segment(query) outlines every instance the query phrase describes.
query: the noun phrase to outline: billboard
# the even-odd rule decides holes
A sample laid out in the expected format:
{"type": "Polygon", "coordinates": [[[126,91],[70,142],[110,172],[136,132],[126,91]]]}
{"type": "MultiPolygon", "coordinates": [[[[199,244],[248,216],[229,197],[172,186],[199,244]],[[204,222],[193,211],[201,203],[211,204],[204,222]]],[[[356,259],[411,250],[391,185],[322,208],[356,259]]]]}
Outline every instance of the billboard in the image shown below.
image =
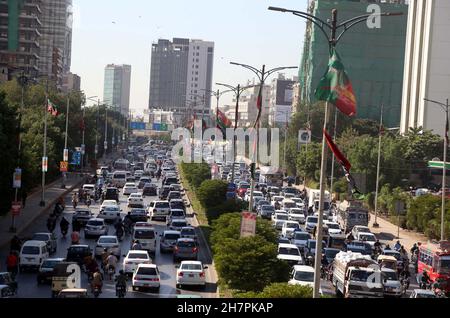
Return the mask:
{"type": "Polygon", "coordinates": [[[130,129],[135,130],[145,130],[146,128],[146,126],[144,122],[130,122],[130,129]]]}

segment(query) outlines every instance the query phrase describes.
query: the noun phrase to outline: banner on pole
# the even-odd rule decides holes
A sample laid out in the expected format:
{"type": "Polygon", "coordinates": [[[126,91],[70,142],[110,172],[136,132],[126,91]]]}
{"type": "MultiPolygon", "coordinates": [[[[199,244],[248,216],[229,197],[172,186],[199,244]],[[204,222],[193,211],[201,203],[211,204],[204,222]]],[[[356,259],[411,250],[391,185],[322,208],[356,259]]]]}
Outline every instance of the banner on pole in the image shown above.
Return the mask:
{"type": "Polygon", "coordinates": [[[47,172],[48,170],[48,157],[42,157],[42,170],[43,172],[47,172]]]}
{"type": "Polygon", "coordinates": [[[66,161],[61,161],[60,164],[60,172],[68,172],[68,162],[66,161]]]}
{"type": "Polygon", "coordinates": [[[21,188],[21,176],[22,170],[20,168],[16,168],[14,173],[13,176],[13,188],[17,189],[20,188],[21,188]]]}
{"type": "Polygon", "coordinates": [[[68,149],[64,149],[63,154],[63,161],[67,161],[66,162],[70,159],[68,159],[69,155],[68,149]]]}
{"type": "Polygon", "coordinates": [[[13,201],[12,203],[11,210],[13,216],[18,216],[20,215],[21,207],[21,203],[17,201],[13,201]]]}
{"type": "Polygon", "coordinates": [[[244,237],[250,237],[255,235],[256,229],[256,213],[250,212],[242,212],[241,228],[241,232],[240,234],[241,238],[244,237]]]}

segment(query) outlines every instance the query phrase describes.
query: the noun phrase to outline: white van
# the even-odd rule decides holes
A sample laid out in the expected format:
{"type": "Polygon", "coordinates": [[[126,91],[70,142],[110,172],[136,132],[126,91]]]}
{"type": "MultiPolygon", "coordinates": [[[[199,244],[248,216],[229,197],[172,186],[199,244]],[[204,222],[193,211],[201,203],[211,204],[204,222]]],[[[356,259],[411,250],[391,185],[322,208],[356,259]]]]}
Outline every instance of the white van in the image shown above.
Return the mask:
{"type": "Polygon", "coordinates": [[[25,242],[22,247],[20,252],[19,259],[19,270],[21,271],[27,268],[33,268],[38,269],[41,265],[45,259],[49,258],[49,253],[48,248],[46,242],[30,240],[25,242]]]}
{"type": "Polygon", "coordinates": [[[152,253],[156,253],[156,240],[157,232],[156,232],[154,227],[149,224],[151,223],[146,223],[149,225],[144,226],[143,227],[142,222],[140,222],[139,225],[134,227],[133,229],[132,236],[132,240],[138,240],[143,250],[146,250],[152,253]]]}
{"type": "Polygon", "coordinates": [[[113,173],[112,182],[116,187],[121,188],[126,184],[127,177],[127,173],[124,171],[117,171],[113,173]]]}

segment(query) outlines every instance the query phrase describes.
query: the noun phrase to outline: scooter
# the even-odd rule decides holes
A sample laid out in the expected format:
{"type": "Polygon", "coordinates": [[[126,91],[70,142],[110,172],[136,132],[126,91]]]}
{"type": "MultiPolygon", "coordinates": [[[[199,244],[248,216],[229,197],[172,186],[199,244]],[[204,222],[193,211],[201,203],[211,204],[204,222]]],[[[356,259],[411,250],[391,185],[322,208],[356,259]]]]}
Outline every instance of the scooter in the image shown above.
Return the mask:
{"type": "Polygon", "coordinates": [[[125,286],[119,285],[117,285],[116,288],[116,294],[118,298],[124,298],[126,293],[126,289],[125,286]]]}
{"type": "Polygon", "coordinates": [[[95,298],[98,298],[101,292],[100,286],[96,285],[97,286],[94,286],[93,294],[95,298]]]}

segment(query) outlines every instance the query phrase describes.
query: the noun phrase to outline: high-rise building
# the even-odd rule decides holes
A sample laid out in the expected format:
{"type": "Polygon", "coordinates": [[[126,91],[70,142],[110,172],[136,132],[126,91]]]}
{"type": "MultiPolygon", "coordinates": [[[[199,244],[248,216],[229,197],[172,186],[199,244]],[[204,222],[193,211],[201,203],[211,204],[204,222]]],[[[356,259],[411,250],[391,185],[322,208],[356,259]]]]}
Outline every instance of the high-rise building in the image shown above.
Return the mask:
{"type": "Polygon", "coordinates": [[[39,63],[41,56],[40,41],[42,29],[42,10],[43,0],[0,0],[0,80],[5,81],[10,79],[14,73],[24,72],[25,75],[33,77],[37,76],[40,72],[39,63]]]}
{"type": "MultiPolygon", "coordinates": [[[[400,120],[403,78],[403,71],[408,13],[408,6],[405,1],[399,0],[343,0],[339,1],[323,0],[309,0],[308,12],[325,21],[331,18],[332,9],[338,9],[338,21],[343,21],[361,15],[368,14],[368,5],[375,4],[380,6],[381,12],[402,12],[403,16],[381,17],[381,28],[369,28],[367,23],[361,23],[351,28],[342,38],[337,46],[337,50],[352,82],[357,102],[357,118],[380,120],[381,105],[384,104],[384,115],[386,127],[399,127],[400,120]]],[[[308,22],[306,27],[304,51],[299,74],[299,80],[301,87],[301,102],[312,103],[317,101],[313,94],[326,70],[329,59],[329,51],[328,42],[321,30],[314,23],[308,22]]]]}
{"type": "Polygon", "coordinates": [[[450,1],[446,0],[410,0],[404,76],[402,108],[400,129],[403,134],[411,127],[415,128],[422,127],[427,130],[432,130],[436,133],[444,135],[445,129],[445,115],[439,105],[424,101],[425,98],[445,103],[450,96],[450,57],[449,53],[450,47],[450,40],[448,35],[450,28],[450,1]]]}
{"type": "Polygon", "coordinates": [[[105,67],[104,80],[104,88],[103,99],[109,106],[118,110],[124,115],[128,115],[129,111],[130,88],[131,74],[131,65],[120,65],[110,64],[105,67]]]}
{"type": "Polygon", "coordinates": [[[157,43],[153,43],[152,47],[149,104],[149,109],[156,109],[171,110],[184,118],[184,122],[188,120],[188,115],[194,115],[201,116],[204,112],[205,120],[209,118],[211,103],[210,95],[204,90],[211,90],[212,86],[213,63],[214,53],[214,43],[200,40],[191,40],[183,38],[173,38],[173,40],[159,39],[157,43]]]}
{"type": "Polygon", "coordinates": [[[63,89],[63,91],[67,93],[73,91],[80,91],[81,87],[81,78],[77,74],[69,73],[68,74],[64,76],[63,89]]]}
{"type": "Polygon", "coordinates": [[[268,120],[270,125],[274,126],[278,124],[285,124],[289,123],[292,115],[292,103],[294,90],[294,86],[298,80],[297,76],[292,79],[287,79],[283,73],[279,73],[277,78],[274,78],[271,83],[270,88],[269,115],[268,120]]]}
{"type": "Polygon", "coordinates": [[[72,7],[72,0],[44,0],[42,7],[42,36],[39,42],[40,43],[41,57],[39,61],[40,75],[48,76],[52,81],[56,83],[58,88],[62,88],[64,76],[70,72],[72,40],[72,22],[73,18],[72,7]]]}

